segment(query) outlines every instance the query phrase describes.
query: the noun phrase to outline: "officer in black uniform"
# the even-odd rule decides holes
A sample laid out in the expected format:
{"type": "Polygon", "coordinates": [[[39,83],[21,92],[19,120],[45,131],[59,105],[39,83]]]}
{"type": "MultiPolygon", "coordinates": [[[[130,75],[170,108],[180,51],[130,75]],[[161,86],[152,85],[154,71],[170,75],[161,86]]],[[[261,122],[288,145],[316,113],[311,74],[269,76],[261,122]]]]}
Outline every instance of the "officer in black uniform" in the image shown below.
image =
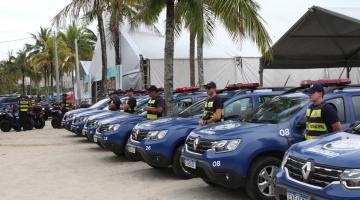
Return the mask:
{"type": "Polygon", "coordinates": [[[19,101],[18,100],[19,110],[19,114],[20,126],[21,126],[19,130],[21,130],[21,128],[22,126],[24,131],[25,130],[26,124],[30,122],[28,114],[30,107],[30,103],[27,96],[23,95],[21,95],[19,101]]]}
{"type": "Polygon", "coordinates": [[[150,99],[147,106],[143,110],[147,112],[147,119],[150,120],[154,120],[159,118],[162,117],[164,109],[164,102],[163,98],[159,95],[157,86],[152,85],[147,89],[150,99]]]}
{"type": "Polygon", "coordinates": [[[111,101],[109,103],[109,110],[113,111],[117,111],[121,109],[120,107],[121,105],[121,101],[118,95],[119,94],[118,91],[114,90],[116,91],[111,92],[110,95],[111,101]]]}
{"type": "Polygon", "coordinates": [[[135,97],[134,96],[134,91],[131,87],[128,91],[127,89],[128,99],[125,104],[121,105],[121,109],[125,111],[123,112],[130,113],[134,113],[135,111],[136,106],[137,102],[135,97]]]}
{"type": "Polygon", "coordinates": [[[313,139],[321,135],[333,132],[341,131],[341,124],[335,107],[331,104],[325,103],[323,98],[324,96],[324,90],[322,84],[314,84],[308,91],[310,101],[313,103],[307,110],[306,115],[306,128],[305,139],[310,140],[308,139],[313,139]]]}
{"type": "Polygon", "coordinates": [[[215,123],[223,120],[223,109],[224,105],[222,99],[217,95],[216,90],[216,84],[213,82],[209,82],[208,84],[204,85],[205,89],[206,89],[209,96],[210,97],[205,104],[204,111],[202,115],[202,117],[199,123],[200,126],[204,126],[208,124],[213,124],[215,123]]]}
{"type": "Polygon", "coordinates": [[[67,99],[67,95],[65,92],[62,97],[61,108],[62,115],[61,118],[62,119],[66,112],[67,112],[71,110],[72,110],[72,106],[71,102],[67,99]]]}

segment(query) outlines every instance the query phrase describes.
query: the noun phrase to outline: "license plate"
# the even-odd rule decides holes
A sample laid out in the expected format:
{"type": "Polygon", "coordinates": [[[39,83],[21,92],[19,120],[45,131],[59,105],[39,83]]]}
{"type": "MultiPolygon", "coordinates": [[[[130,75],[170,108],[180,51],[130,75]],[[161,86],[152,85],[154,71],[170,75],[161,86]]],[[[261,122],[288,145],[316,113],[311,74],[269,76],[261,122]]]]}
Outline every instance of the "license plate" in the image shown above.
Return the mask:
{"type": "Polygon", "coordinates": [[[128,147],[128,152],[135,154],[136,152],[136,148],[132,146],[128,146],[127,149],[128,147]]]}
{"type": "Polygon", "coordinates": [[[96,136],[94,136],[93,139],[96,144],[98,140],[96,136]]]}
{"type": "Polygon", "coordinates": [[[310,196],[296,192],[288,190],[287,193],[287,200],[310,200],[310,196]]]}
{"type": "Polygon", "coordinates": [[[193,169],[196,169],[196,161],[191,159],[185,159],[184,162],[185,166],[193,169]]]}

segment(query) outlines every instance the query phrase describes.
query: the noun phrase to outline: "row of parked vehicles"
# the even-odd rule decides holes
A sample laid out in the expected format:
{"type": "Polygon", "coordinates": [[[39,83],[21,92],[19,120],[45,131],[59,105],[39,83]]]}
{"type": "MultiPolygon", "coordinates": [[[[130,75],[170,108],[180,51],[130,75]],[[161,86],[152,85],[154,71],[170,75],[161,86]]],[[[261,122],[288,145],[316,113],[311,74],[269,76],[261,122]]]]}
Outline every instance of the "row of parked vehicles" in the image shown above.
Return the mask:
{"type": "MultiPolygon", "coordinates": [[[[200,127],[198,123],[207,98],[206,93],[197,91],[192,88],[180,89],[185,93],[176,93],[173,98],[174,116],[148,121],[142,109],[150,99],[146,96],[137,96],[137,111],[134,115],[106,110],[109,99],[105,99],[86,109],[79,109],[66,113],[62,121],[62,126],[80,136],[84,136],[90,141],[119,155],[125,155],[129,160],[136,161],[141,160],[154,168],[172,168],[174,174],[183,179],[198,177],[211,186],[216,187],[220,186],[233,189],[245,188],[249,196],[255,200],[281,199],[292,200],[343,199],[360,199],[360,163],[357,159],[360,155],[360,124],[360,89],[350,84],[350,80],[321,80],[316,83],[322,83],[326,88],[325,101],[336,107],[344,132],[326,135],[310,141],[304,141],[304,133],[306,126],[306,111],[310,104],[306,90],[310,84],[304,84],[297,88],[259,88],[257,84],[234,84],[219,92],[224,102],[224,122],[200,127]]],[[[122,101],[127,99],[123,96],[122,101]]]]}

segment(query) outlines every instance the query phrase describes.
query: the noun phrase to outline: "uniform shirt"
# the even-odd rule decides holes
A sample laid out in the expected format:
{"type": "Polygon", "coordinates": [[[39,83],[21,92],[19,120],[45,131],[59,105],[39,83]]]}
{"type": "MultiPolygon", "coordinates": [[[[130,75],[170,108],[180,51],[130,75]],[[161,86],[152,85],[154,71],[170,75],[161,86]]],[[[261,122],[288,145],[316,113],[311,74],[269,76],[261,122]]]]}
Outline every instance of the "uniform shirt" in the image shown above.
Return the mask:
{"type": "Polygon", "coordinates": [[[203,118],[204,120],[208,120],[213,117],[217,109],[223,109],[224,105],[222,99],[217,95],[215,95],[215,96],[208,99],[205,105],[205,109],[204,111],[203,118]],[[211,105],[212,103],[212,107],[211,105]]]}
{"type": "MultiPolygon", "coordinates": [[[[154,98],[151,98],[151,100],[155,100],[155,104],[154,107],[157,108],[163,108],[164,110],[164,99],[160,96],[158,96],[154,98]]],[[[158,118],[161,117],[162,117],[162,113],[156,113],[158,118]]],[[[150,112],[147,113],[151,114],[150,112]]]]}
{"type": "Polygon", "coordinates": [[[322,106],[321,113],[321,118],[326,125],[328,130],[328,132],[333,132],[331,125],[335,123],[340,121],[336,110],[333,105],[332,105],[328,103],[317,105],[312,104],[309,108],[312,109],[316,109],[322,106]]]}
{"type": "Polygon", "coordinates": [[[111,99],[110,103],[108,104],[114,104],[115,105],[115,109],[118,110],[120,109],[121,101],[118,97],[114,99],[111,99]]]}
{"type": "Polygon", "coordinates": [[[130,97],[127,101],[128,106],[129,104],[129,110],[124,111],[126,112],[133,113],[137,104],[136,98],[132,97],[130,97]]]}

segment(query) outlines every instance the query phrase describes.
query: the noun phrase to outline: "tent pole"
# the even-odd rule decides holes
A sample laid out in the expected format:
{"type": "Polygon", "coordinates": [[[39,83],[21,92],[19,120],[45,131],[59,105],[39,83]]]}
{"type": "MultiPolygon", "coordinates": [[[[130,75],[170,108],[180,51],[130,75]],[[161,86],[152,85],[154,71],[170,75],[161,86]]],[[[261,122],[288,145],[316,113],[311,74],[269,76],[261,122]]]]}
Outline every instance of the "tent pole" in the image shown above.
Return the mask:
{"type": "Polygon", "coordinates": [[[351,67],[346,67],[346,74],[347,78],[350,78],[350,75],[351,67]]]}

